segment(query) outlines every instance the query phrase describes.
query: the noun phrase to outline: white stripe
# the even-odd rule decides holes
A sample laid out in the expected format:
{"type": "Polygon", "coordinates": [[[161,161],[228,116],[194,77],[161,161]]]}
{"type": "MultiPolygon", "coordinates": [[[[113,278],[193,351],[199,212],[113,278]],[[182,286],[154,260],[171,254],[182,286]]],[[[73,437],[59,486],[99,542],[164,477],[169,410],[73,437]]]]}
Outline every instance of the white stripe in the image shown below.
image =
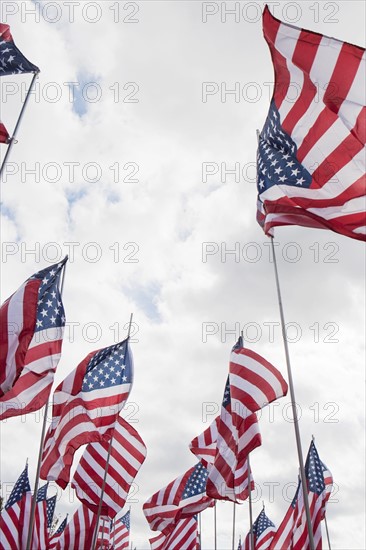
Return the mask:
{"type": "Polygon", "coordinates": [[[353,128],[362,106],[365,105],[366,89],[366,80],[365,76],[366,72],[366,52],[364,52],[354,79],[347,95],[346,99],[342,104],[337,116],[339,116],[350,131],[353,128]]]}
{"type": "Polygon", "coordinates": [[[7,321],[8,332],[7,336],[8,340],[8,344],[6,364],[6,376],[1,388],[4,393],[10,388],[12,387],[16,374],[15,354],[19,344],[19,335],[23,328],[23,308],[25,287],[26,283],[24,283],[10,299],[8,304],[7,321]]]}
{"type": "Polygon", "coordinates": [[[366,196],[353,199],[347,202],[341,207],[331,207],[318,209],[316,208],[308,208],[308,212],[309,211],[317,215],[321,215],[325,219],[332,219],[340,217],[344,215],[348,215],[358,213],[365,213],[366,207],[366,196]]]}

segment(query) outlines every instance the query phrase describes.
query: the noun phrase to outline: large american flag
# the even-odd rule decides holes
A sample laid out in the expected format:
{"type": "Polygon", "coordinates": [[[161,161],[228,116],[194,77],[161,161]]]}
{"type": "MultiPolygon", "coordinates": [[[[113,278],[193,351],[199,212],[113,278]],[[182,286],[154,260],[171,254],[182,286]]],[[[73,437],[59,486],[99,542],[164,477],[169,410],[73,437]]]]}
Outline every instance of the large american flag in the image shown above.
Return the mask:
{"type": "Polygon", "coordinates": [[[58,533],[63,525],[63,523],[51,539],[49,547],[50,549],[61,550],[91,549],[92,545],[93,537],[96,526],[96,522],[97,516],[82,504],[75,512],[62,531],[58,533]]]}
{"type": "Polygon", "coordinates": [[[216,452],[217,441],[218,433],[218,426],[220,421],[220,417],[218,415],[213,421],[208,428],[207,428],[198,436],[193,439],[189,445],[191,452],[200,459],[203,465],[208,468],[210,464],[213,464],[216,452]]]}
{"type": "Polygon", "coordinates": [[[29,520],[31,508],[32,498],[28,475],[28,466],[26,466],[15,484],[3,511],[0,515],[0,550],[17,550],[26,548],[28,533],[29,520]]]}
{"type": "Polygon", "coordinates": [[[14,42],[11,34],[9,25],[0,23],[0,76],[24,73],[39,73],[39,68],[29,62],[16,46],[14,42]]]}
{"type": "Polygon", "coordinates": [[[55,480],[60,487],[65,488],[70,480],[70,471],[75,451],[82,445],[88,443],[109,440],[113,432],[116,420],[128,397],[132,385],[133,375],[133,363],[131,351],[127,340],[91,353],[65,379],[56,389],[53,398],[53,412],[52,422],[46,435],[42,458],[41,479],[55,480]]]}
{"type": "Polygon", "coordinates": [[[209,473],[207,483],[207,494],[215,499],[237,501],[245,500],[249,494],[249,476],[251,490],[255,489],[251,473],[248,472],[248,454],[262,443],[256,414],[251,412],[243,405],[234,413],[232,406],[230,380],[229,375],[226,385],[221,410],[220,420],[218,426],[218,432],[215,457],[213,463],[209,468],[209,473]]]}
{"type": "Polygon", "coordinates": [[[254,548],[251,547],[251,533],[249,532],[246,537],[244,546],[245,550],[266,550],[270,548],[270,545],[276,531],[274,523],[269,519],[265,513],[264,508],[262,510],[253,524],[253,536],[254,548]]]}
{"type": "Polygon", "coordinates": [[[266,233],[270,234],[274,226],[295,224],[309,227],[326,228],[359,240],[366,240],[365,131],[366,118],[365,91],[366,56],[363,48],[284,23],[273,17],[266,6],[263,15],[264,35],[270,49],[275,71],[275,81],[274,92],[267,119],[260,135],[257,162],[257,181],[260,205],[258,221],[263,225],[266,233]]]}
{"type": "MultiPolygon", "coordinates": [[[[113,434],[113,439],[109,461],[101,512],[103,516],[115,517],[125,504],[130,487],[146,457],[146,446],[137,431],[123,418],[118,417],[113,434]]],[[[76,490],[77,498],[97,514],[101,495],[101,491],[108,456],[109,442],[91,443],[86,447],[73,478],[72,487],[76,490]]]]}
{"type": "Polygon", "coordinates": [[[53,381],[54,373],[60,358],[65,322],[65,316],[59,286],[59,279],[67,258],[63,262],[51,266],[37,273],[31,277],[1,306],[0,315],[0,420],[32,412],[42,407],[47,401],[53,381]]]}
{"type": "Polygon", "coordinates": [[[112,550],[124,550],[129,548],[130,526],[130,510],[123,516],[115,520],[111,529],[110,540],[112,550]]]}
{"type": "Polygon", "coordinates": [[[178,521],[171,533],[167,536],[162,533],[159,535],[150,539],[151,550],[199,550],[199,538],[197,516],[178,521]]]}
{"type": "Polygon", "coordinates": [[[206,495],[206,485],[208,472],[202,464],[198,463],[184,474],[174,480],[165,487],[153,495],[143,506],[143,511],[151,529],[162,531],[165,535],[169,535],[178,520],[191,517],[207,508],[213,505],[214,501],[206,495]]]}

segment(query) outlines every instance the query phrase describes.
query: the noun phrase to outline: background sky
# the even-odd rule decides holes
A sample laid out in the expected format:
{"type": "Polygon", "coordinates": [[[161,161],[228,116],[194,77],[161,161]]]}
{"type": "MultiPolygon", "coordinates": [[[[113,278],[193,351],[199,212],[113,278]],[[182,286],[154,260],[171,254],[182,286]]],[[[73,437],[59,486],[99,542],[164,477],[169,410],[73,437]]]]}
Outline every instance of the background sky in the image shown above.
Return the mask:
{"type": "MultiPolygon", "coordinates": [[[[128,501],[132,515],[131,537],[138,550],[147,549],[150,532],[141,507],[152,494],[196,463],[188,448],[190,440],[208,426],[218,412],[227,375],[230,349],[243,329],[245,344],[271,361],[287,378],[270,243],[256,222],[256,192],[255,177],[256,129],[263,127],[272,92],[273,69],[261,27],[262,2],[81,2],[2,2],[1,21],[9,24],[17,46],[41,71],[12,152],[1,189],[2,302],[33,273],[69,254],[63,297],[67,320],[62,356],[54,384],[58,384],[90,351],[124,339],[131,311],[134,315],[132,347],[135,361],[135,381],[124,415],[143,437],[149,452],[128,501]]],[[[333,473],[335,487],[327,512],[332,549],[365,549],[364,522],[364,409],[365,259],[364,244],[335,233],[292,226],[276,229],[276,245],[304,456],[314,435],[319,455],[333,473]]],[[[253,507],[255,518],[265,502],[267,514],[278,526],[294,494],[299,467],[288,396],[262,411],[260,422],[263,444],[252,453],[251,464],[257,486],[253,507]]],[[[339,2],[269,2],[272,13],[283,21],[365,46],[365,4],[361,1],[339,2]]],[[[31,485],[35,475],[42,413],[1,422],[1,476],[3,496],[7,497],[28,456],[31,485]]],[[[2,119],[11,134],[31,75],[1,77],[2,119]]],[[[231,548],[232,503],[218,503],[218,549],[231,548]]],[[[213,510],[202,513],[202,548],[213,548],[213,510]]],[[[76,510],[77,502],[72,489],[58,493],[57,516],[76,510]]],[[[246,535],[249,525],[247,502],[237,508],[236,534],[246,535]]],[[[53,483],[49,495],[58,489],[53,483]]]]}

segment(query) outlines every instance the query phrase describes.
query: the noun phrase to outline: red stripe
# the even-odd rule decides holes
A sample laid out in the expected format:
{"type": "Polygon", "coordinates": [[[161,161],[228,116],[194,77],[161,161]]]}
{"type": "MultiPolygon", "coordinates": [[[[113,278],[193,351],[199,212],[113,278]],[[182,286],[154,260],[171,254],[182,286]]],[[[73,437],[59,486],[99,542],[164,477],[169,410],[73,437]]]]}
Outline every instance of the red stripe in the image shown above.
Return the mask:
{"type": "Polygon", "coordinates": [[[314,123],[310,128],[297,152],[297,159],[301,162],[306,156],[316,143],[329,129],[338,119],[338,116],[326,107],[321,111],[314,123]]]}
{"type": "MultiPolygon", "coordinates": [[[[250,369],[242,365],[231,362],[230,365],[230,374],[236,375],[242,379],[246,383],[252,384],[258,388],[264,393],[266,400],[262,403],[258,403],[253,396],[242,388],[234,386],[232,382],[230,388],[232,398],[238,400],[253,412],[257,411],[268,403],[276,399],[276,393],[270,383],[266,381],[263,377],[254,372],[250,369]]],[[[247,391],[250,391],[249,387],[247,391]]]]}
{"type": "MultiPolygon", "coordinates": [[[[0,384],[2,385],[6,378],[6,362],[8,350],[8,311],[10,298],[1,306],[0,313],[0,384]]],[[[0,388],[0,397],[4,394],[0,388]]]]}

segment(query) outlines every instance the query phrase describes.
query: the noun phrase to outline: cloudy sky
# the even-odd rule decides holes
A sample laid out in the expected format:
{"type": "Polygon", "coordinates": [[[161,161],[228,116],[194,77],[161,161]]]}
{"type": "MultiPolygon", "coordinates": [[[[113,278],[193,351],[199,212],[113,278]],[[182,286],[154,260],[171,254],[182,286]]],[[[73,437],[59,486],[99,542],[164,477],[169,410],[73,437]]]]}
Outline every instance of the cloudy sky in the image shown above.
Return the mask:
{"type": "MultiPolygon", "coordinates": [[[[147,549],[150,533],[141,505],[156,491],[196,463],[187,444],[207,426],[218,412],[227,374],[230,349],[243,329],[245,344],[271,361],[287,378],[270,244],[255,220],[256,204],[255,168],[256,130],[263,126],[272,92],[273,72],[269,52],[261,31],[262,2],[80,2],[3,1],[1,21],[9,24],[18,47],[41,71],[22,124],[1,187],[2,278],[1,299],[6,299],[29,275],[69,253],[63,299],[68,323],[55,383],[59,382],[91,351],[123,339],[131,311],[134,315],[132,347],[135,361],[135,383],[124,414],[144,438],[149,454],[138,476],[129,503],[132,513],[132,538],[138,550],[147,549]]],[[[328,507],[328,525],[333,549],[364,549],[364,412],[365,256],[363,243],[326,231],[294,227],[276,229],[276,245],[304,454],[314,434],[320,456],[333,473],[335,488],[328,507]]],[[[256,518],[265,502],[267,514],[278,526],[292,498],[299,468],[288,396],[262,412],[260,420],[263,445],[252,453],[252,471],[257,484],[253,513],[256,518]]],[[[333,2],[277,2],[269,3],[272,13],[286,22],[365,46],[365,4],[361,1],[333,2]]],[[[1,479],[6,497],[28,458],[32,485],[36,468],[41,413],[10,420],[1,424],[1,479]]],[[[1,78],[2,118],[11,134],[31,75],[1,78]]],[[[218,503],[218,549],[231,548],[232,504],[218,503]]],[[[213,511],[202,513],[203,548],[213,548],[213,511]]],[[[56,514],[72,513],[78,505],[71,489],[60,495],[56,514]]],[[[237,508],[236,536],[248,531],[248,503],[237,508]]]]}

